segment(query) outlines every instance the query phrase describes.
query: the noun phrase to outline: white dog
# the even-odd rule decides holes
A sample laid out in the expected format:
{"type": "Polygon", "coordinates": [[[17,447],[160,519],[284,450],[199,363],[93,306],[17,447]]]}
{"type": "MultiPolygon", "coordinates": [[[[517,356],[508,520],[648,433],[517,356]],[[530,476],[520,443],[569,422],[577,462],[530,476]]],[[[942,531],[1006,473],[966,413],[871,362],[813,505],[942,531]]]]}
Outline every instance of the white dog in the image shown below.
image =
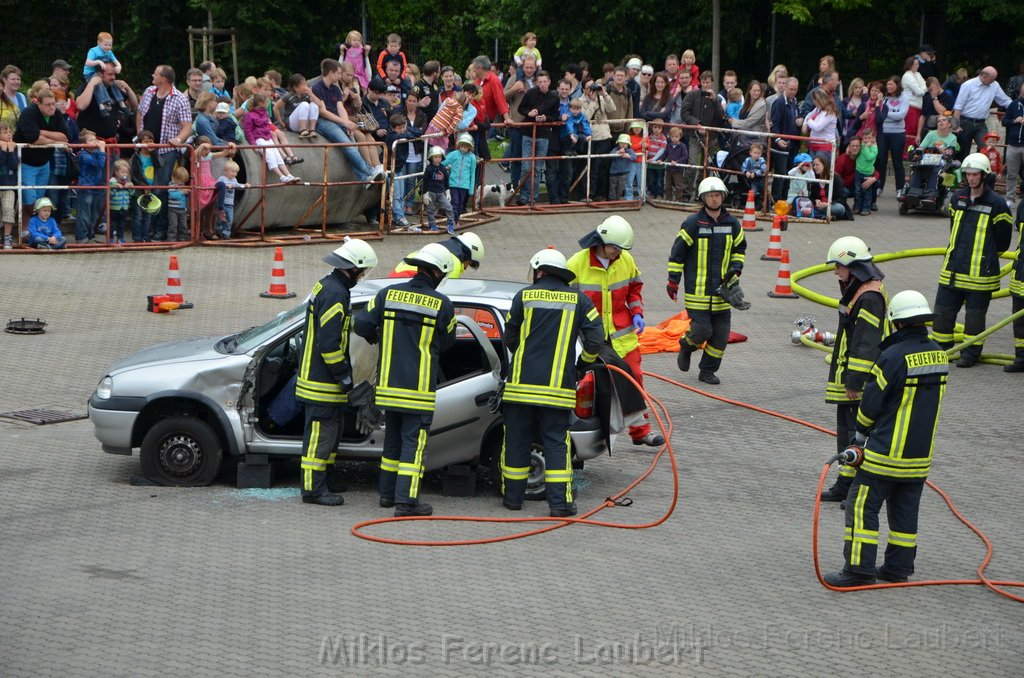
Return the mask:
{"type": "Polygon", "coordinates": [[[511,198],[514,192],[514,186],[510,183],[501,183],[499,184],[489,184],[483,186],[482,200],[483,204],[487,204],[488,200],[495,197],[499,206],[502,207],[506,206],[507,201],[511,198]]]}

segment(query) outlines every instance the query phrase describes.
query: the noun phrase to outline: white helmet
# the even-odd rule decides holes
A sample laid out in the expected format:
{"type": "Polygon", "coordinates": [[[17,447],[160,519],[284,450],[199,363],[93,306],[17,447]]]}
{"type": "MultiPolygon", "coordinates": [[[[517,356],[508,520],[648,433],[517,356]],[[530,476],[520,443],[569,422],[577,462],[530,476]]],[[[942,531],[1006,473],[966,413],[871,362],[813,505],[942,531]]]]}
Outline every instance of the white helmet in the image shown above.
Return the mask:
{"type": "Polygon", "coordinates": [[[630,250],[633,245],[634,235],[632,227],[627,220],[618,215],[613,215],[606,218],[595,230],[596,233],[600,238],[604,244],[614,245],[619,247],[623,250],[630,250]]]}
{"type": "Polygon", "coordinates": [[[836,240],[830,247],[828,251],[826,263],[848,266],[855,261],[873,261],[873,256],[870,252],[870,248],[865,244],[863,240],[855,236],[845,236],[836,240]]]}
{"type": "Polygon", "coordinates": [[[562,253],[550,246],[534,254],[530,261],[531,268],[535,271],[540,270],[558,277],[568,282],[572,281],[576,276],[567,266],[567,262],[566,258],[562,253]]]}
{"type": "Polygon", "coordinates": [[[475,143],[473,138],[469,133],[464,133],[458,136],[457,144],[467,144],[471,146],[471,147],[475,147],[475,143]]]}
{"type": "Polygon", "coordinates": [[[469,250],[473,268],[478,268],[484,259],[485,253],[484,246],[480,237],[472,232],[456,235],[454,238],[469,250]]]}
{"type": "Polygon", "coordinates": [[[446,275],[452,271],[454,267],[454,258],[450,251],[442,245],[438,243],[429,243],[417,251],[407,256],[403,261],[409,265],[416,266],[427,265],[436,268],[446,275]]]}
{"type": "Polygon", "coordinates": [[[698,199],[702,198],[706,193],[715,192],[719,192],[723,194],[723,198],[728,193],[727,189],[723,181],[718,176],[712,176],[706,178],[701,181],[698,187],[698,199]]]}
{"type": "Polygon", "coordinates": [[[972,153],[967,156],[961,164],[960,168],[962,172],[971,171],[976,171],[985,174],[989,174],[991,170],[990,162],[987,156],[981,153],[972,153]]]}
{"type": "Polygon", "coordinates": [[[364,240],[347,238],[344,244],[323,258],[324,262],[336,268],[345,269],[364,269],[368,272],[378,265],[378,258],[372,246],[364,240]]]}
{"type": "Polygon", "coordinates": [[[444,149],[443,149],[438,146],[434,145],[435,146],[431,146],[428,155],[428,160],[430,157],[439,156],[444,157],[445,153],[444,149]]]}
{"type": "Polygon", "coordinates": [[[891,299],[888,310],[889,320],[893,322],[914,320],[925,321],[931,320],[934,316],[924,295],[914,290],[907,290],[897,294],[891,299]]]}

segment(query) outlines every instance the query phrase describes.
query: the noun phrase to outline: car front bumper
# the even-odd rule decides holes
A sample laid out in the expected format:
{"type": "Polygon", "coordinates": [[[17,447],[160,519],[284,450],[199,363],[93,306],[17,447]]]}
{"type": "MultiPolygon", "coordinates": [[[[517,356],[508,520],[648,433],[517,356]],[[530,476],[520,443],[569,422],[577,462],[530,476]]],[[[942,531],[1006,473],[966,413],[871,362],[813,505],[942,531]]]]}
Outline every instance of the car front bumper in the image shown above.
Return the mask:
{"type": "Polygon", "coordinates": [[[101,444],[104,451],[113,454],[130,455],[132,451],[131,437],[135,421],[145,402],[144,398],[115,397],[104,400],[99,399],[93,394],[88,403],[89,418],[94,427],[94,435],[101,444]]]}

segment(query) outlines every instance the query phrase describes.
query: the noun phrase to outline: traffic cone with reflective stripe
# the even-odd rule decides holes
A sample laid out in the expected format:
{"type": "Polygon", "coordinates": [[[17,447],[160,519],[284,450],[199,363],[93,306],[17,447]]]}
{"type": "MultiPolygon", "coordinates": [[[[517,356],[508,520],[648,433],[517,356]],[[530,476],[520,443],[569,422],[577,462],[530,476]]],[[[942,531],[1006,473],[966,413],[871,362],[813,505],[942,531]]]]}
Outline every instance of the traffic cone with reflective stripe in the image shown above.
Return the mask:
{"type": "Polygon", "coordinates": [[[742,221],[742,228],[746,231],[753,232],[762,231],[763,228],[757,225],[756,217],[755,196],[754,190],[750,190],[748,193],[742,221]]]}
{"type": "Polygon", "coordinates": [[[780,261],[782,255],[781,224],[784,217],[780,215],[776,215],[773,219],[773,223],[767,251],[761,258],[763,260],[780,261]]]}
{"type": "Polygon", "coordinates": [[[172,302],[184,303],[184,298],[182,292],[178,260],[177,255],[170,255],[169,268],[166,285],[167,285],[167,301],[172,302]]]}
{"type": "Polygon", "coordinates": [[[283,251],[281,247],[276,247],[274,256],[271,281],[269,290],[265,292],[261,292],[259,296],[263,298],[274,298],[278,299],[293,298],[297,294],[288,291],[283,259],[283,251]]]}
{"type": "Polygon", "coordinates": [[[790,271],[789,250],[784,248],[781,252],[781,258],[775,290],[767,292],[769,297],[778,298],[798,298],[798,295],[793,292],[790,280],[790,271]]]}

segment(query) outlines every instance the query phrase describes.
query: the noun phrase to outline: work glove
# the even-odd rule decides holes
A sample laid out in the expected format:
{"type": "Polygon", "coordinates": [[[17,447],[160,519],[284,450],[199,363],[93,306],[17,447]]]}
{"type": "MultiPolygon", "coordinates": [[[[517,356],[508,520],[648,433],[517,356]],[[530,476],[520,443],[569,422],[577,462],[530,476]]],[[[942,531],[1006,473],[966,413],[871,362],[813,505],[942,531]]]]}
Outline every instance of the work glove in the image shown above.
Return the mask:
{"type": "Polygon", "coordinates": [[[448,201],[450,202],[451,200],[451,194],[450,190],[446,190],[445,192],[445,196],[448,201]]]}
{"type": "Polygon", "coordinates": [[[375,391],[373,385],[367,381],[363,381],[348,391],[348,400],[350,405],[354,407],[360,407],[374,403],[375,391]]]}
{"type": "Polygon", "coordinates": [[[424,192],[422,195],[422,201],[424,206],[428,206],[433,202],[433,198],[429,192],[424,192]]]}
{"type": "Polygon", "coordinates": [[[374,431],[379,429],[384,419],[384,415],[382,411],[372,403],[362,406],[358,409],[356,417],[356,426],[360,433],[364,435],[368,435],[374,431]]]}
{"type": "Polygon", "coordinates": [[[639,334],[643,334],[645,327],[645,323],[642,314],[635,314],[632,318],[633,325],[638,335],[639,334]]]}
{"type": "Polygon", "coordinates": [[[867,440],[867,435],[857,430],[854,435],[852,442],[853,445],[860,447],[865,447],[867,440]]]}
{"type": "Polygon", "coordinates": [[[739,310],[748,310],[751,306],[750,302],[745,301],[743,292],[739,285],[739,276],[737,272],[737,275],[727,276],[729,280],[722,282],[716,293],[733,307],[739,310]]]}
{"type": "Polygon", "coordinates": [[[501,409],[505,382],[499,382],[499,383],[495,391],[488,400],[488,409],[491,414],[497,414],[501,409]]]}
{"type": "Polygon", "coordinates": [[[669,280],[666,285],[666,290],[669,297],[672,301],[677,301],[678,297],[679,283],[669,280]]]}

